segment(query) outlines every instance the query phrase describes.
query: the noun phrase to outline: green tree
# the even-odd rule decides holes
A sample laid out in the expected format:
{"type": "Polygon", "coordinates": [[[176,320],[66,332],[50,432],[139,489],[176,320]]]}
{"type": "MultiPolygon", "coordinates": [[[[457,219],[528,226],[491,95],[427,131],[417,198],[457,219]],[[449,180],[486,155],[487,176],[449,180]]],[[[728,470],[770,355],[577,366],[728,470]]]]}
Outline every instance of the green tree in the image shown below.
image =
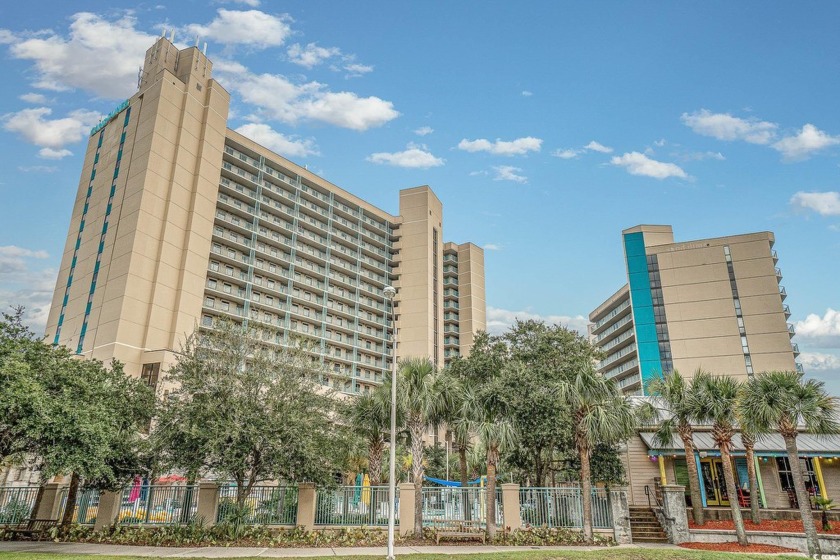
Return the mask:
{"type": "Polygon", "coordinates": [[[168,380],[175,384],[175,388],[164,403],[152,436],[162,465],[200,474],[210,471],[234,481],[237,486],[237,509],[241,511],[254,486],[268,480],[305,481],[328,484],[333,482],[333,473],[343,471],[339,459],[344,448],[345,428],[332,422],[339,402],[318,384],[320,369],[300,346],[273,350],[263,343],[258,331],[226,321],[218,321],[209,329],[196,331],[186,340],[174,366],[168,371],[168,380]],[[182,447],[180,443],[184,433],[188,434],[188,445],[182,447]]]}
{"type": "Polygon", "coordinates": [[[806,490],[798,452],[797,439],[801,426],[806,432],[818,434],[837,434],[840,427],[835,419],[838,411],[838,400],[825,392],[823,383],[815,380],[804,380],[801,373],[789,371],[774,371],[759,374],[743,386],[740,401],[740,418],[745,429],[754,434],[778,432],[784,439],[787,454],[806,537],[809,556],[820,555],[819,542],[810,506],[810,500],[806,490]]]}
{"type": "MultiPolygon", "coordinates": [[[[699,477],[695,457],[695,448],[693,440],[693,425],[696,419],[691,416],[693,412],[689,396],[694,392],[692,386],[677,370],[665,376],[650,381],[648,391],[653,397],[639,406],[636,412],[642,423],[656,426],[654,441],[659,447],[671,448],[673,433],[677,434],[682,442],[686,461],[694,522],[699,526],[704,525],[704,516],[699,477]]],[[[699,369],[694,378],[700,373],[699,369]]]]}
{"type": "Polygon", "coordinates": [[[348,406],[348,424],[355,433],[364,439],[367,445],[368,471],[370,475],[370,482],[373,487],[381,484],[382,478],[383,455],[386,447],[386,441],[390,435],[390,384],[386,383],[365,394],[360,395],[348,406]]]}
{"type": "Polygon", "coordinates": [[[483,411],[482,417],[477,426],[477,434],[486,452],[486,471],[487,475],[486,492],[486,525],[488,537],[492,543],[496,533],[496,500],[497,472],[502,451],[512,446],[516,440],[516,433],[512,423],[500,414],[494,414],[493,409],[487,408],[483,411]]]}
{"type": "Polygon", "coordinates": [[[755,464],[755,455],[754,451],[756,440],[755,435],[745,428],[743,422],[739,420],[741,427],[741,438],[745,451],[745,458],[747,466],[750,501],[751,519],[754,524],[760,524],[761,520],[759,508],[759,494],[755,464]]]}
{"type": "Polygon", "coordinates": [[[442,407],[440,400],[442,393],[438,374],[434,365],[428,358],[408,358],[400,362],[397,380],[398,406],[404,413],[404,422],[410,438],[411,458],[411,470],[415,493],[414,535],[422,535],[422,485],[424,473],[423,456],[423,437],[428,427],[437,424],[442,407]]]}
{"type": "Polygon", "coordinates": [[[706,372],[698,372],[692,383],[692,393],[690,399],[691,416],[699,423],[711,425],[713,439],[720,452],[726,486],[729,493],[730,507],[739,545],[748,546],[748,541],[736,493],[736,488],[732,458],[732,440],[738,418],[738,410],[740,383],[730,376],[713,376],[706,372]]]}

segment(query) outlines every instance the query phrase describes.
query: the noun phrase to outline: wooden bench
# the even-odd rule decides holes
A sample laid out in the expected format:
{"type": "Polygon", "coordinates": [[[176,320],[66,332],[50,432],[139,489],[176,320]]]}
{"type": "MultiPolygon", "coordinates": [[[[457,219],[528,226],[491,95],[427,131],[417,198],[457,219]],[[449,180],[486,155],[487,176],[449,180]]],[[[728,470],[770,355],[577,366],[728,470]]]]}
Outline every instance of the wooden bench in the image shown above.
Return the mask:
{"type": "Polygon", "coordinates": [[[40,541],[43,536],[51,529],[58,526],[58,520],[54,519],[31,519],[26,522],[13,527],[8,528],[8,530],[12,539],[16,538],[19,535],[26,535],[32,538],[36,537],[40,541]]]}
{"type": "Polygon", "coordinates": [[[486,540],[486,533],[480,520],[475,520],[433,519],[431,526],[435,535],[435,541],[437,545],[442,538],[467,538],[480,539],[484,544],[486,540]]]}

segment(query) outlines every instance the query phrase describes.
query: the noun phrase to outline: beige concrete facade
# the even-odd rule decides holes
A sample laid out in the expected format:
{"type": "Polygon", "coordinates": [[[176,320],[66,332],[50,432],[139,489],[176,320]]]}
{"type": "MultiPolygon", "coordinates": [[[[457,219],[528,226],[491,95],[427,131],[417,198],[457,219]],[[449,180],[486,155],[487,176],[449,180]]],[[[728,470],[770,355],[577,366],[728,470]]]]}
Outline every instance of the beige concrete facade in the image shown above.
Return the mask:
{"type": "Polygon", "coordinates": [[[486,329],[486,309],[484,284],[484,257],[482,249],[471,243],[458,244],[446,243],[443,256],[444,314],[444,359],[446,364],[456,356],[468,356],[473,345],[476,333],[486,329]]]}
{"type": "MultiPolygon", "coordinates": [[[[390,367],[391,308],[382,288],[393,284],[398,290],[395,303],[399,345],[397,357],[426,356],[443,365],[443,208],[429,186],[402,190],[399,199],[399,215],[391,215],[226,127],[230,96],[211,76],[212,64],[196,47],[180,50],[163,37],[148,50],[137,93],[91,133],[46,332],[50,340],[69,347],[81,356],[125,362],[128,373],[156,378],[171,364],[182,340],[198,326],[209,326],[217,317],[228,317],[256,328],[267,343],[284,345],[294,337],[309,338],[330,374],[329,383],[342,392],[362,392],[379,383],[390,367]]],[[[469,278],[471,301],[470,328],[484,328],[483,252],[467,250],[465,269],[476,271],[469,278]]]]}
{"type": "Polygon", "coordinates": [[[791,313],[784,303],[786,293],[779,283],[782,274],[778,268],[773,233],[763,232],[675,243],[671,227],[643,225],[623,231],[629,283],[590,314],[590,334],[594,343],[607,354],[599,366],[600,371],[617,382],[629,394],[641,394],[645,381],[652,376],[675,369],[690,377],[699,367],[712,373],[746,379],[758,371],[793,370],[799,367],[794,360],[799,350],[791,341],[793,327],[786,322],[791,313]],[[642,239],[644,254],[639,254],[637,245],[642,239]]]}

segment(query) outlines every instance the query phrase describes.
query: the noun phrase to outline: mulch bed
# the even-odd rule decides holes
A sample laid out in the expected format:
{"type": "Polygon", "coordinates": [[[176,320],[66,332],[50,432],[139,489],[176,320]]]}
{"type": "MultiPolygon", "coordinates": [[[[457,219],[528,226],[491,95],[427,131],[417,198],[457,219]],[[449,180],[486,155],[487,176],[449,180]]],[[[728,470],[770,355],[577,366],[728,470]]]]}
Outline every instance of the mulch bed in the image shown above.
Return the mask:
{"type": "Polygon", "coordinates": [[[736,542],[714,543],[704,543],[695,542],[691,543],[685,543],[678,545],[682,548],[698,550],[725,552],[762,553],[777,553],[798,552],[798,550],[771,545],[759,544],[751,544],[745,547],[740,545],[736,542]]]}
{"type": "MultiPolygon", "coordinates": [[[[745,517],[744,524],[746,531],[760,531],[794,533],[804,534],[804,529],[801,520],[764,520],[759,524],[755,524],[745,517]]],[[[724,530],[734,530],[734,525],[732,520],[707,520],[703,526],[696,526],[693,521],[689,521],[689,529],[695,529],[724,530]]],[[[823,531],[820,522],[815,522],[818,533],[836,534],[840,535],[840,523],[834,522],[830,531],[823,531]]]]}

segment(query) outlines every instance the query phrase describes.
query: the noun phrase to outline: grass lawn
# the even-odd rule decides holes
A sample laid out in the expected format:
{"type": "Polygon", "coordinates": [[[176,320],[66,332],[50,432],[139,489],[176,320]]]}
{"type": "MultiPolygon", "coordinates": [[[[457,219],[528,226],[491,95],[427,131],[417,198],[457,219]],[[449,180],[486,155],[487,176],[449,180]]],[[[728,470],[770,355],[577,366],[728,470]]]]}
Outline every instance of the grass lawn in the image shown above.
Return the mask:
{"type": "MultiPolygon", "coordinates": [[[[698,551],[671,548],[661,549],[652,549],[613,548],[593,551],[532,551],[522,552],[516,551],[479,554],[448,555],[440,554],[413,554],[403,556],[412,560],[622,560],[709,560],[728,559],[749,560],[768,559],[768,555],[754,554],[738,554],[698,551]]],[[[0,552],[0,560],[54,560],[58,557],[62,560],[142,560],[142,557],[128,556],[109,556],[70,554],[48,554],[5,552],[0,552]]],[[[371,560],[379,556],[342,556],[338,557],[330,555],[322,557],[309,557],[304,560],[337,560],[371,560]]],[[[798,557],[792,556],[773,556],[779,559],[792,559],[798,557]]],[[[256,560],[255,556],[244,560],[256,560]]]]}

